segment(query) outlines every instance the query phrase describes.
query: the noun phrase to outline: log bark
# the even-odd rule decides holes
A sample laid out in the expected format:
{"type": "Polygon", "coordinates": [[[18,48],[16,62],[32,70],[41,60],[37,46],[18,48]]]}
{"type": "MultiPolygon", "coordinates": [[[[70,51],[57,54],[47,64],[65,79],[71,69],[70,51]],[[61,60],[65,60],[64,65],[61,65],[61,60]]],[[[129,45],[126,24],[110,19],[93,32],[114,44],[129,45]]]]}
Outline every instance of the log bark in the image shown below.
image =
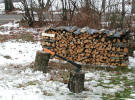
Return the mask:
{"type": "Polygon", "coordinates": [[[35,62],[34,66],[36,70],[43,71],[43,73],[46,73],[48,69],[48,63],[50,56],[50,54],[48,53],[46,53],[42,51],[37,51],[36,55],[35,62]]]}
{"type": "Polygon", "coordinates": [[[70,77],[68,85],[69,90],[74,93],[79,93],[83,91],[84,90],[84,86],[85,74],[82,72],[77,72],[73,71],[71,72],[70,73],[70,77]]]}

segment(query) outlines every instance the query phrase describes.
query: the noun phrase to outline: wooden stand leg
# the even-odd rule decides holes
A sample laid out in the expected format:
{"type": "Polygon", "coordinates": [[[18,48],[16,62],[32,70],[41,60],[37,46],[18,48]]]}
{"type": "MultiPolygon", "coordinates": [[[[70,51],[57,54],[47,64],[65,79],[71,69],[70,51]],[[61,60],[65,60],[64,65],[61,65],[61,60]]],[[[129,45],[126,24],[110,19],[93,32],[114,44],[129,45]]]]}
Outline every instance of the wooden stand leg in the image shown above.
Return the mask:
{"type": "Polygon", "coordinates": [[[50,56],[50,54],[48,53],[46,53],[42,51],[37,51],[36,55],[35,62],[34,66],[36,70],[39,70],[44,72],[42,73],[46,73],[48,69],[48,63],[50,56]]]}
{"type": "Polygon", "coordinates": [[[69,90],[74,93],[79,93],[83,91],[84,89],[84,84],[85,74],[84,73],[80,71],[81,72],[76,72],[72,71],[70,74],[70,77],[68,85],[69,90]]]}

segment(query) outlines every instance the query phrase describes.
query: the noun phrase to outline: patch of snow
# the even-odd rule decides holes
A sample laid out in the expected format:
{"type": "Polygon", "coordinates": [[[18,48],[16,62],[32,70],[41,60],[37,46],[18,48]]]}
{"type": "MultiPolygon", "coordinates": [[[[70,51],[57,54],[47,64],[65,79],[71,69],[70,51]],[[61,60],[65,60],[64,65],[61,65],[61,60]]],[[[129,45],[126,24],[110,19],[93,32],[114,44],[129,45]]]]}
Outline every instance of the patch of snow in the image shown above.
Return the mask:
{"type": "Polygon", "coordinates": [[[135,97],[135,94],[131,94],[132,97],[135,97]]]}
{"type": "Polygon", "coordinates": [[[17,14],[24,14],[25,12],[26,11],[17,10],[12,12],[15,12],[17,14]]]}
{"type": "Polygon", "coordinates": [[[0,6],[0,14],[4,14],[5,13],[4,10],[5,12],[5,7],[4,3],[1,3],[0,6]]]}
{"type": "Polygon", "coordinates": [[[46,81],[48,80],[48,77],[41,72],[38,71],[33,73],[31,69],[21,70],[13,70],[10,68],[9,67],[6,71],[0,71],[0,79],[1,77],[0,84],[0,90],[3,92],[0,92],[0,100],[45,100],[45,99],[49,100],[50,97],[44,96],[42,92],[46,90],[50,90],[50,92],[55,91],[56,91],[55,89],[60,87],[61,88],[64,90],[65,87],[64,84],[57,82],[56,83],[46,81]],[[11,73],[9,70],[11,70],[13,71],[11,73]],[[7,72],[6,72],[7,70],[9,71],[7,72]]]}
{"type": "MultiPolygon", "coordinates": [[[[5,4],[4,3],[0,3],[0,14],[5,14],[5,4]]],[[[22,8],[22,6],[21,2],[14,2],[13,4],[15,8],[20,8],[18,9],[22,8]]],[[[21,14],[21,11],[20,12],[21,14]]],[[[19,14],[19,13],[18,12],[18,14],[19,14]]]]}
{"type": "Polygon", "coordinates": [[[105,80],[102,82],[106,83],[110,83],[110,80],[105,80]]]}
{"type": "Polygon", "coordinates": [[[67,84],[62,83],[55,81],[50,81],[50,78],[47,77],[50,76],[49,73],[45,74],[39,71],[33,72],[33,70],[28,68],[26,70],[24,69],[17,69],[9,67],[8,68],[7,70],[2,70],[3,67],[0,67],[0,90],[3,92],[0,92],[0,100],[56,100],[64,100],[65,96],[66,95],[61,95],[59,94],[63,94],[61,93],[66,94],[70,93],[67,87],[67,84]],[[52,95],[49,95],[50,94],[52,95]]]}
{"type": "Polygon", "coordinates": [[[85,79],[94,78],[95,75],[92,73],[86,73],[85,75],[85,79]]]}
{"type": "Polygon", "coordinates": [[[13,4],[15,8],[22,8],[22,3],[20,2],[14,2],[13,4]]]}
{"type": "Polygon", "coordinates": [[[10,31],[2,31],[4,32],[0,31],[1,36],[2,35],[6,35],[10,34],[10,31]]]}
{"type": "Polygon", "coordinates": [[[67,61],[61,61],[55,58],[51,59],[48,60],[50,61],[60,63],[67,63],[67,61]]]}
{"type": "Polygon", "coordinates": [[[19,27],[19,23],[17,23],[14,21],[15,22],[10,22],[6,24],[1,25],[1,27],[8,28],[14,27],[15,28],[19,27]]]}
{"type": "Polygon", "coordinates": [[[11,30],[9,29],[14,28],[19,28],[19,23],[17,23],[14,21],[12,22],[10,22],[6,24],[4,24],[0,26],[2,29],[0,31],[1,36],[2,35],[6,35],[10,34],[11,30]]]}
{"type": "Polygon", "coordinates": [[[127,67],[131,68],[135,68],[135,50],[133,54],[134,57],[129,57],[129,66],[127,67]]]}
{"type": "MultiPolygon", "coordinates": [[[[76,94],[70,92],[67,86],[67,84],[62,83],[58,81],[52,81],[50,80],[51,76],[52,75],[48,73],[44,74],[42,72],[38,71],[34,72],[32,69],[28,68],[25,69],[13,68],[9,66],[10,67],[0,67],[0,90],[4,92],[0,92],[0,100],[65,100],[65,98],[69,100],[92,100],[102,100],[102,95],[103,93],[110,94],[114,94],[115,92],[122,91],[124,88],[122,86],[118,85],[111,85],[111,87],[110,88],[106,88],[102,86],[99,86],[97,85],[101,82],[98,82],[99,79],[105,80],[103,82],[108,83],[108,80],[106,80],[107,75],[109,76],[110,75],[114,76],[115,74],[113,73],[102,71],[87,72],[85,77],[87,81],[85,81],[84,86],[89,90],[87,91],[83,91],[82,93],[76,94]]],[[[29,50],[32,51],[32,49],[29,50]]],[[[124,75],[127,76],[127,74],[124,75]]],[[[101,84],[103,85],[105,83],[101,84]]]]}
{"type": "Polygon", "coordinates": [[[129,68],[135,68],[135,57],[129,57],[129,68]]]}
{"type": "Polygon", "coordinates": [[[112,77],[109,75],[115,76],[113,75],[115,74],[106,72],[100,71],[97,71],[93,72],[89,72],[85,74],[85,77],[86,81],[84,86],[86,87],[84,88],[88,88],[91,92],[92,90],[93,95],[97,94],[101,96],[102,96],[103,93],[108,94],[112,94],[112,95],[119,91],[123,91],[123,89],[121,85],[114,85],[110,83],[112,81],[108,80],[112,77]],[[104,86],[99,86],[102,84],[104,86]],[[109,83],[111,84],[108,84],[109,83]],[[106,87],[108,88],[105,88],[106,87]]]}
{"type": "Polygon", "coordinates": [[[0,43],[0,48],[1,46],[0,51],[0,66],[4,66],[14,64],[16,65],[25,64],[27,65],[28,64],[35,60],[36,51],[39,50],[43,49],[42,48],[40,42],[35,43],[29,42],[23,42],[11,41],[7,41],[9,42],[0,43]],[[11,58],[9,59],[5,58],[5,56],[9,56],[11,58]]]}

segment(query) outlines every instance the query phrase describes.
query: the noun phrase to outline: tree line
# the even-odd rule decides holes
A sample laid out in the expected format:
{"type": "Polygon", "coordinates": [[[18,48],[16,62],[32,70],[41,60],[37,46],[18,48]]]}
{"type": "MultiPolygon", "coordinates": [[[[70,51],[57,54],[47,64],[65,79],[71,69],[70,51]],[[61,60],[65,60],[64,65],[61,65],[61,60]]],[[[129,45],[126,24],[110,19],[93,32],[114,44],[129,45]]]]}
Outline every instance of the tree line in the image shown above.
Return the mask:
{"type": "MultiPolygon", "coordinates": [[[[25,11],[25,12],[23,15],[23,20],[27,22],[29,26],[33,26],[34,24],[37,20],[38,18],[38,22],[42,23],[45,22],[47,23],[47,15],[50,15],[51,19],[51,20],[48,21],[51,22],[56,25],[75,25],[81,27],[85,26],[89,26],[95,28],[99,28],[102,26],[102,22],[105,22],[109,28],[117,28],[115,27],[123,28],[126,26],[124,25],[130,22],[131,23],[134,19],[135,18],[131,16],[134,15],[135,11],[135,0],[56,0],[20,0],[22,7],[21,9],[25,11]],[[60,20],[56,20],[56,18],[58,15],[60,20]],[[56,11],[59,14],[55,14],[56,11]],[[127,14],[129,14],[128,16],[127,18],[127,14]],[[130,19],[130,20],[128,19],[129,17],[130,19]],[[55,7],[55,12],[54,10],[55,7]],[[128,9],[129,11],[126,10],[128,9]]],[[[12,0],[4,0],[5,4],[5,11],[11,11],[14,9],[13,2],[12,0]]],[[[130,25],[132,24],[127,24],[130,25]]]]}

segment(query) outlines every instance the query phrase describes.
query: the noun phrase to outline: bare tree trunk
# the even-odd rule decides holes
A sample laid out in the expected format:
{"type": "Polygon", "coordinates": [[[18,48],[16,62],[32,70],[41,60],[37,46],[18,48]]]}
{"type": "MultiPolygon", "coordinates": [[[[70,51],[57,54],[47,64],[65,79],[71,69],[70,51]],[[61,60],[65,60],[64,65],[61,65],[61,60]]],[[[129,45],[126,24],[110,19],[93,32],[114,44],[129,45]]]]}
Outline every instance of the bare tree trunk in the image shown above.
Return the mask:
{"type": "Polygon", "coordinates": [[[92,1],[88,0],[85,0],[85,7],[89,9],[90,7],[90,2],[92,1]]]}
{"type": "Polygon", "coordinates": [[[41,8],[43,9],[45,5],[44,4],[43,0],[38,0],[38,2],[41,8]]]}
{"type": "Polygon", "coordinates": [[[45,1],[46,0],[37,0],[37,3],[36,0],[20,0],[20,3],[21,1],[23,8],[22,6],[22,10],[26,11],[25,12],[23,15],[24,20],[28,23],[28,25],[32,27],[34,25],[35,21],[35,16],[34,12],[36,12],[38,20],[39,22],[40,20],[40,25],[43,25],[45,21],[46,17],[47,14],[45,13],[48,12],[49,8],[51,7],[52,3],[54,0],[47,0],[46,4],[45,1]]]}
{"type": "Polygon", "coordinates": [[[135,12],[135,0],[132,0],[132,6],[131,13],[134,14],[135,12]]]}
{"type": "Polygon", "coordinates": [[[125,0],[122,0],[122,17],[121,21],[122,20],[121,26],[123,29],[124,24],[125,12],[125,0]]]}
{"type": "Polygon", "coordinates": [[[33,4],[32,2],[34,1],[30,0],[30,8],[28,2],[26,0],[22,0],[21,2],[23,6],[25,13],[23,15],[24,20],[27,21],[27,22],[29,26],[33,26],[35,20],[34,16],[34,12],[33,14],[34,11],[33,4]]]}
{"type": "Polygon", "coordinates": [[[77,4],[76,6],[77,1],[69,0],[68,0],[68,4],[69,8],[70,20],[69,18],[70,22],[71,22],[74,16],[75,12],[76,8],[77,10],[77,4]]]}
{"type": "Polygon", "coordinates": [[[67,21],[67,1],[65,0],[61,0],[62,6],[62,13],[63,11],[62,17],[63,21],[67,21]]]}
{"type": "Polygon", "coordinates": [[[12,11],[14,9],[13,2],[12,0],[4,0],[5,6],[5,11],[12,11]]]}
{"type": "MultiPolygon", "coordinates": [[[[101,10],[99,14],[100,20],[100,22],[105,21],[105,20],[104,16],[105,18],[105,12],[106,0],[102,0],[101,10]],[[102,15],[104,19],[103,20],[102,19],[102,15]]],[[[102,25],[102,24],[101,23],[101,25],[102,25]]]]}
{"type": "Polygon", "coordinates": [[[106,0],[102,0],[102,8],[101,10],[104,14],[105,12],[106,0]]]}

